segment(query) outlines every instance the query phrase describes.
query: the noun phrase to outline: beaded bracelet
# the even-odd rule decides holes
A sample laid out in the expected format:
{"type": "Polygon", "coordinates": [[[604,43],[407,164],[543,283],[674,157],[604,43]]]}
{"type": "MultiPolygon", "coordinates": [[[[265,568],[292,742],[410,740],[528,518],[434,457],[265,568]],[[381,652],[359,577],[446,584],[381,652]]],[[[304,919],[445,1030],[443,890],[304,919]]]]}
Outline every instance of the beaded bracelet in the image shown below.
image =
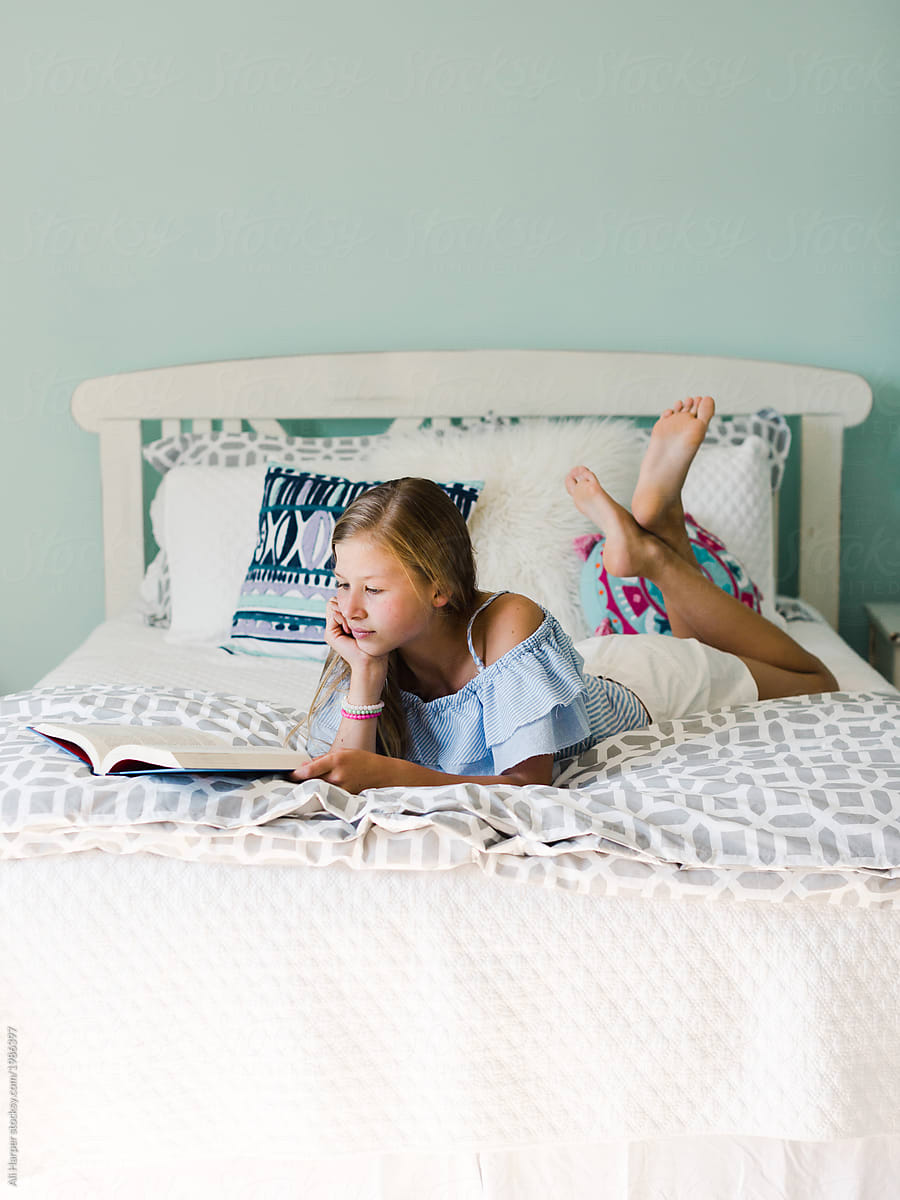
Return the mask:
{"type": "Polygon", "coordinates": [[[342,716],[349,719],[358,720],[376,719],[381,713],[385,707],[383,700],[370,705],[354,705],[347,703],[342,704],[341,711],[342,716]]]}

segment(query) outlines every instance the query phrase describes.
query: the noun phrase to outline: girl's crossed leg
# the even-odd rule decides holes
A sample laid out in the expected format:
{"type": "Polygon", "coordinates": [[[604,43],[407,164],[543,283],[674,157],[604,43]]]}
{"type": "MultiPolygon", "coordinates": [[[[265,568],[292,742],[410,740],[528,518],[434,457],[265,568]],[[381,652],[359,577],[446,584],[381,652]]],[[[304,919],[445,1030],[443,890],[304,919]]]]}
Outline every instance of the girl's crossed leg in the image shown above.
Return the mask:
{"type": "Polygon", "coordinates": [[[611,499],[588,468],[575,466],[566,479],[566,487],[578,509],[595,522],[606,537],[602,558],[608,573],[621,577],[642,575],[660,587],[674,636],[695,639],[741,658],[753,675],[761,699],[837,690],[837,682],[826,666],[775,625],[715,585],[700,569],[687,538],[681,496],[682,486],[714,412],[714,402],[709,396],[681,402],[663,413],[653,430],[632,500],[632,513],[611,499]]]}

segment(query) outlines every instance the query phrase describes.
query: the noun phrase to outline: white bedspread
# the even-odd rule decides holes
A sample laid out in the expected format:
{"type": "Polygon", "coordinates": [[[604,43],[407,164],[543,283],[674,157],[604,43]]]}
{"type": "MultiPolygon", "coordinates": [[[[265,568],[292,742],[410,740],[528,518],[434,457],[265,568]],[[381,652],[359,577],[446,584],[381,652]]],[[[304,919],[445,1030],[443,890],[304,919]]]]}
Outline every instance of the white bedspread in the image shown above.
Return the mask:
{"type": "Polygon", "coordinates": [[[243,1154],[271,1163],[292,1155],[487,1148],[704,1133],[819,1139],[897,1131],[900,1107],[899,910],[859,911],[813,905],[715,905],[589,897],[500,883],[470,866],[439,873],[233,865],[90,853],[7,863],[0,877],[0,948],[7,985],[1,1019],[19,1033],[22,1176],[61,1165],[102,1164],[107,1176],[123,1161],[155,1160],[157,1153],[215,1161],[243,1154]]]}

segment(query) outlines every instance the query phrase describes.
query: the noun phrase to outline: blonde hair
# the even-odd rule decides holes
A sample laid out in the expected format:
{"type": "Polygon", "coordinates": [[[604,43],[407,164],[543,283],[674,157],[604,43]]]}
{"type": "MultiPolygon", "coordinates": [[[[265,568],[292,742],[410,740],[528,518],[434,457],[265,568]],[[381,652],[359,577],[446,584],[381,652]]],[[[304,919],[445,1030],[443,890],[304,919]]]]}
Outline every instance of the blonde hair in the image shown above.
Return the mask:
{"type": "MultiPolygon", "coordinates": [[[[474,553],[464,517],[444,490],[427,478],[405,477],[377,485],[358,497],[337,520],[332,539],[332,552],[342,542],[362,533],[372,538],[397,559],[413,579],[433,587],[447,599],[442,612],[467,622],[477,607],[476,571],[474,553]]],[[[391,757],[405,757],[408,747],[408,730],[398,682],[399,654],[395,649],[390,655],[383,697],[385,707],[378,720],[377,747],[380,752],[391,757]]],[[[350,667],[334,650],[329,651],[308,716],[309,723],[334,693],[349,685],[350,667]]]]}

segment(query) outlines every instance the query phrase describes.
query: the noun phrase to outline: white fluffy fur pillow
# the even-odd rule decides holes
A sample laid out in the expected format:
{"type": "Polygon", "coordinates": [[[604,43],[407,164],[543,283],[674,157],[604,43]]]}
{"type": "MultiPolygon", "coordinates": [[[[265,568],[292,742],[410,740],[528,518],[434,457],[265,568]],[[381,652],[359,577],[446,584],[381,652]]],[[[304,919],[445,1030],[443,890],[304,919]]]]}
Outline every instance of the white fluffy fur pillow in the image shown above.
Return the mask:
{"type": "Polygon", "coordinates": [[[578,592],[579,561],[572,548],[572,539],[595,528],[574,506],[563,484],[570,467],[582,463],[591,468],[614,498],[628,504],[637,477],[642,447],[634,427],[625,420],[592,418],[566,421],[535,419],[488,429],[434,433],[419,431],[395,435],[372,453],[364,468],[368,476],[385,479],[408,475],[451,480],[484,479],[484,488],[469,523],[477,560],[479,585],[484,591],[506,589],[528,595],[552,612],[572,637],[584,637],[585,627],[578,592]]]}

